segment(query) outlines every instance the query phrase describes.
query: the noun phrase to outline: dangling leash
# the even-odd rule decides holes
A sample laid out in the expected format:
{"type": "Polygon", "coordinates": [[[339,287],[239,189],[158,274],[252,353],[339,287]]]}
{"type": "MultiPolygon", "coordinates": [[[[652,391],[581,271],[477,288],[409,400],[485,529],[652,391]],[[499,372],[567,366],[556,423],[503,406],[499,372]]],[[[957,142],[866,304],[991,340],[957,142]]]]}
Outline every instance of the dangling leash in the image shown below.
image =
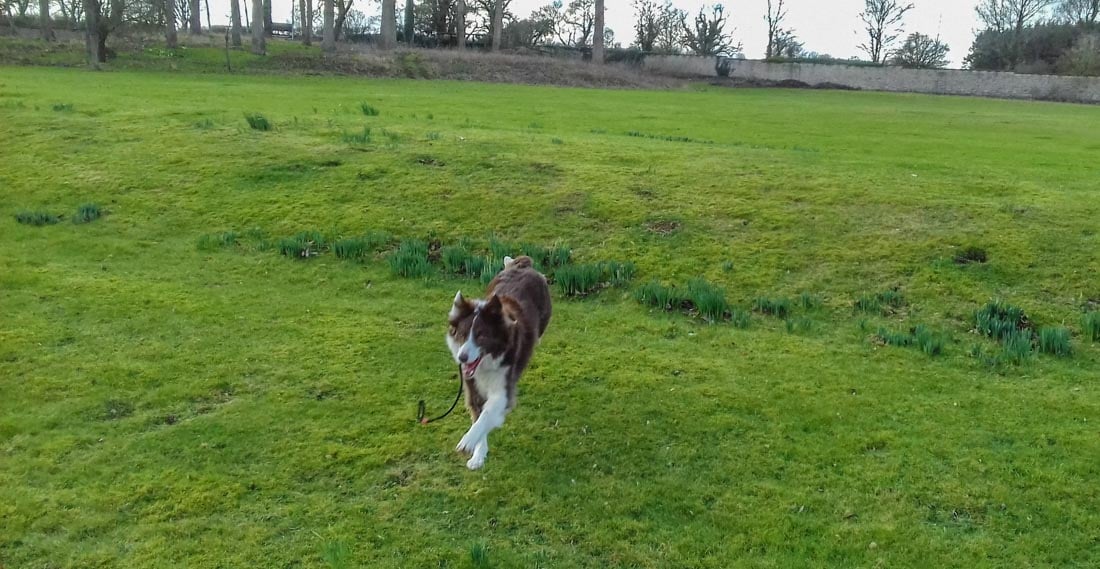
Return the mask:
{"type": "Polygon", "coordinates": [[[423,425],[442,419],[451,413],[455,408],[463,392],[463,383],[461,366],[459,368],[459,387],[454,401],[451,406],[446,412],[439,416],[431,419],[426,418],[426,405],[425,400],[421,399],[418,404],[417,421],[423,425]]]}

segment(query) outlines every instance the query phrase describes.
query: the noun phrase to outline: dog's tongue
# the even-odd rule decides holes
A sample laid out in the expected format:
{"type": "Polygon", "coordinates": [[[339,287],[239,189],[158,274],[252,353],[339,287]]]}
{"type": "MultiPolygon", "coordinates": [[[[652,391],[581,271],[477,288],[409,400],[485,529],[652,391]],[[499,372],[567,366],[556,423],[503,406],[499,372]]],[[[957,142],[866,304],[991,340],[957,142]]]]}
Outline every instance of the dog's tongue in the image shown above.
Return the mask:
{"type": "Polygon", "coordinates": [[[468,379],[472,378],[477,368],[480,363],[482,358],[479,358],[474,361],[467,364],[461,365],[464,377],[468,379]]]}

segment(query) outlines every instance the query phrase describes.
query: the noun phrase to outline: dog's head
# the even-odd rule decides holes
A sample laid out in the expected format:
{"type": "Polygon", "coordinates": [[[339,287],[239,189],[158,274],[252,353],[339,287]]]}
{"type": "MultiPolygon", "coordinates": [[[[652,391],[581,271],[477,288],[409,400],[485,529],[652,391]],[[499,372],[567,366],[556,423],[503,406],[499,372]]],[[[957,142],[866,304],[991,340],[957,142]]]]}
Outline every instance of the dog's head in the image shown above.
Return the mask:
{"type": "Polygon", "coordinates": [[[516,320],[511,303],[495,295],[484,301],[468,301],[458,291],[448,317],[449,328],[446,340],[453,357],[460,366],[464,378],[472,378],[478,369],[491,370],[500,367],[509,343],[516,320]]]}

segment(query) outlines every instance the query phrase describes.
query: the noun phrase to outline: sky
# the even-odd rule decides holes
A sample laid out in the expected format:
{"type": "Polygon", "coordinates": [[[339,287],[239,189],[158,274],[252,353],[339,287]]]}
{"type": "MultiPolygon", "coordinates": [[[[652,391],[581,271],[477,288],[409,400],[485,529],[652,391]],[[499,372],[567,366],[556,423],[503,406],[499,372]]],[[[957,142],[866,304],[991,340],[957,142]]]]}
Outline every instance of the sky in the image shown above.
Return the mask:
{"type": "MultiPolygon", "coordinates": [[[[784,27],[793,28],[807,50],[842,58],[861,55],[858,46],[864,41],[859,15],[865,0],[785,0],[789,8],[784,27]]],[[[911,0],[916,7],[906,15],[903,25],[905,33],[920,32],[934,37],[938,36],[951,47],[948,56],[952,67],[960,67],[968,51],[978,24],[974,10],[977,0],[911,0]]],[[[731,31],[735,40],[743,43],[745,56],[749,58],[763,58],[768,30],[764,21],[767,0],[727,0],[723,3],[728,17],[727,32],[731,31]]],[[[626,46],[633,41],[632,21],[634,11],[630,0],[606,0],[606,25],[615,31],[616,41],[626,46]]],[[[511,11],[521,19],[551,0],[512,0],[511,11]]],[[[229,0],[210,0],[212,20],[216,24],[228,22],[229,0]]],[[[275,21],[290,21],[291,0],[272,0],[275,21]]],[[[672,4],[694,15],[702,5],[712,3],[699,0],[672,0],[672,4]]],[[[354,8],[375,16],[381,7],[377,0],[355,0],[354,8]]]]}

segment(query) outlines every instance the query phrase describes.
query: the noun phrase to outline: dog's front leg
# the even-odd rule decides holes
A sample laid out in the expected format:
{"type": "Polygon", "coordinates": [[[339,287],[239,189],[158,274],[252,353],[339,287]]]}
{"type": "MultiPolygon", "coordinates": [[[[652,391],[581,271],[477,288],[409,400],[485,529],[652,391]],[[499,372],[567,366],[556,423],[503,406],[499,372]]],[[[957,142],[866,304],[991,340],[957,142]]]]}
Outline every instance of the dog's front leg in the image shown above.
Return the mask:
{"type": "Polygon", "coordinates": [[[479,417],[458,443],[456,450],[474,454],[470,463],[475,463],[476,467],[471,464],[467,464],[472,468],[480,467],[488,451],[487,437],[490,432],[503,424],[507,406],[507,399],[504,393],[491,395],[486,402],[479,417]],[[476,462],[472,459],[480,456],[481,460],[476,462]],[[481,453],[477,452],[481,446],[481,453]]]}
{"type": "Polygon", "coordinates": [[[489,448],[488,447],[487,437],[482,439],[475,445],[473,455],[467,462],[467,467],[471,470],[476,470],[482,467],[486,459],[489,448]]]}

